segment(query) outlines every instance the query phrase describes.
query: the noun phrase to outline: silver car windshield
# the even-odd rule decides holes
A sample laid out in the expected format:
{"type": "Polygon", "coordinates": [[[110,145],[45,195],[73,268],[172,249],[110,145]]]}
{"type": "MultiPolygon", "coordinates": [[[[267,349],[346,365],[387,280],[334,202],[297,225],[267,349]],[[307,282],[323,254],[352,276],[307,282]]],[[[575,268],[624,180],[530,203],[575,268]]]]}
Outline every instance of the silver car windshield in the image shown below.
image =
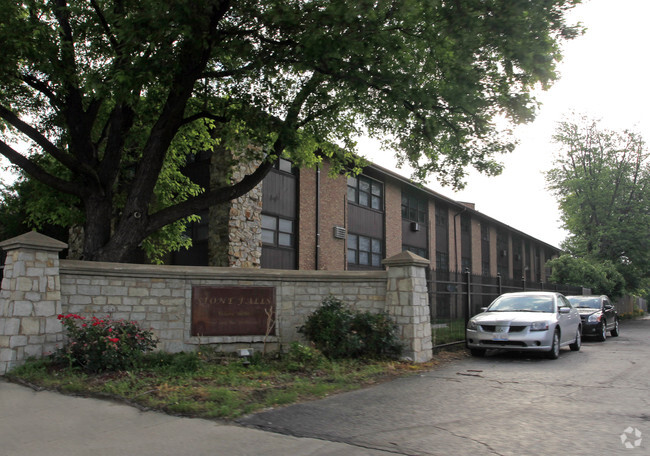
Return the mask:
{"type": "Polygon", "coordinates": [[[502,296],[495,301],[488,307],[487,311],[492,312],[515,312],[519,311],[524,312],[546,312],[550,313],[554,312],[553,298],[546,296],[533,296],[502,296]]]}

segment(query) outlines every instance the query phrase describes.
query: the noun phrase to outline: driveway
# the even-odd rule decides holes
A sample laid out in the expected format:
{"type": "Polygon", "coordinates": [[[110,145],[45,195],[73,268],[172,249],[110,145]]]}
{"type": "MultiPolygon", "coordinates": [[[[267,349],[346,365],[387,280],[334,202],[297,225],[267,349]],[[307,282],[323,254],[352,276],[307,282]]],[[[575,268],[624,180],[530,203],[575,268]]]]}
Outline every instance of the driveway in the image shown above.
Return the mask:
{"type": "Polygon", "coordinates": [[[372,388],[339,395],[323,400],[291,406],[254,415],[238,421],[243,425],[282,434],[344,443],[356,447],[408,455],[557,455],[650,454],[650,320],[623,322],[619,338],[609,338],[604,343],[585,340],[579,353],[563,349],[558,360],[546,360],[542,356],[505,353],[491,354],[485,358],[468,358],[427,373],[386,383],[372,388]]]}

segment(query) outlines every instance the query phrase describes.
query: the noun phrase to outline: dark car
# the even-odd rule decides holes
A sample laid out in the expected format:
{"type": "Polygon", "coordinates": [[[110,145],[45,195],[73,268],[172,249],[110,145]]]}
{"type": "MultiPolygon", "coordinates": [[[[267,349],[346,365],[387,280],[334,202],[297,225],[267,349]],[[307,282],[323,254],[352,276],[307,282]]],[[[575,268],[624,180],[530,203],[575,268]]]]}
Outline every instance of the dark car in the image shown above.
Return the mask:
{"type": "Polygon", "coordinates": [[[601,341],[606,341],[608,330],[613,338],[619,335],[619,318],[616,310],[607,296],[602,295],[600,296],[567,296],[567,298],[575,308],[579,311],[582,322],[582,334],[585,336],[594,336],[601,341]]]}

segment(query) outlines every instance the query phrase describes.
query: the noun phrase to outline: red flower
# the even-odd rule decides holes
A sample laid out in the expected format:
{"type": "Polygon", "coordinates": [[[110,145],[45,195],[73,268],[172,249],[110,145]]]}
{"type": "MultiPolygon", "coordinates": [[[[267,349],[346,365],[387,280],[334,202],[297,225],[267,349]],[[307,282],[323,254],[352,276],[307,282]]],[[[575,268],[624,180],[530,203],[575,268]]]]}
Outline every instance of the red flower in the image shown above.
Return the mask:
{"type": "Polygon", "coordinates": [[[108,338],[109,341],[115,343],[119,342],[119,338],[108,338]]]}

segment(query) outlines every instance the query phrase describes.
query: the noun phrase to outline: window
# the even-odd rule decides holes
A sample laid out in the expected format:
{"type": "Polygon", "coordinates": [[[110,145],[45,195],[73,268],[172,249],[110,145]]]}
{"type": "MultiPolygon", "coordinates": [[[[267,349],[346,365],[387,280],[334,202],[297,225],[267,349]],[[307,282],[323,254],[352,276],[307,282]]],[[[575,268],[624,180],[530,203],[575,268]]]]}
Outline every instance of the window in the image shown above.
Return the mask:
{"type": "Polygon", "coordinates": [[[428,254],[427,249],[423,248],[406,245],[402,245],[402,250],[405,250],[410,251],[415,254],[424,258],[428,258],[428,254]]]}
{"type": "Polygon", "coordinates": [[[279,158],[274,164],[273,167],[278,170],[284,172],[291,174],[295,174],[296,169],[293,167],[293,163],[290,161],[283,158],[279,158]]]}
{"type": "Polygon", "coordinates": [[[460,225],[461,227],[461,232],[466,233],[470,233],[471,231],[471,221],[470,217],[463,214],[461,217],[460,225]]]}
{"type": "Polygon", "coordinates": [[[378,210],[383,210],[383,185],[382,183],[363,176],[354,177],[350,176],[347,183],[348,187],[348,201],[356,204],[378,210]]]}
{"type": "Polygon", "coordinates": [[[436,207],[435,214],[436,226],[440,227],[444,227],[447,226],[448,213],[446,208],[442,207],[436,207]]]}
{"type": "Polygon", "coordinates": [[[427,223],[427,208],[428,204],[426,199],[419,198],[413,195],[402,193],[402,204],[401,202],[402,218],[404,219],[421,223],[427,223]]]}
{"type": "Polygon", "coordinates": [[[466,270],[470,270],[471,272],[471,258],[467,257],[462,257],[461,260],[461,268],[464,273],[466,270]]]}
{"type": "Polygon", "coordinates": [[[445,252],[436,251],[436,269],[439,271],[448,271],[449,269],[449,255],[445,252]]]}
{"type": "Polygon", "coordinates": [[[382,243],[380,239],[373,238],[366,236],[352,234],[348,234],[348,241],[347,258],[349,264],[375,267],[379,268],[381,267],[382,253],[382,243]]]}
{"type": "Polygon", "coordinates": [[[481,237],[482,241],[487,242],[489,243],[490,239],[489,230],[489,226],[486,224],[481,224],[481,237]]]}
{"type": "Polygon", "coordinates": [[[209,213],[207,209],[196,214],[200,217],[198,221],[192,222],[186,226],[185,236],[191,238],[194,243],[202,241],[207,241],[209,232],[209,213]]]}
{"type": "Polygon", "coordinates": [[[482,276],[485,277],[489,277],[490,275],[490,265],[489,261],[483,261],[482,264],[482,276]]]}
{"type": "Polygon", "coordinates": [[[293,247],[294,243],[294,221],[279,217],[262,214],[262,240],[263,244],[281,247],[293,247]]]}

